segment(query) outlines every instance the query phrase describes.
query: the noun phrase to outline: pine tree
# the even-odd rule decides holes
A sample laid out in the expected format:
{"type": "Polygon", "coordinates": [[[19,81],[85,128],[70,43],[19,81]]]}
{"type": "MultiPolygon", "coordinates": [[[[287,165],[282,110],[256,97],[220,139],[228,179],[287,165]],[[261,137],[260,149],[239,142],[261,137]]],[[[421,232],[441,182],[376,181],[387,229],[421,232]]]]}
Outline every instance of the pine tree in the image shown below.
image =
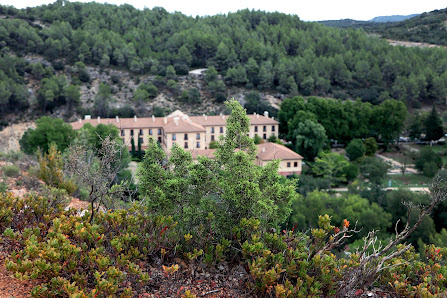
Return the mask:
{"type": "Polygon", "coordinates": [[[137,155],[138,159],[140,159],[141,161],[142,153],[142,146],[141,142],[142,136],[139,136],[138,139],[138,150],[137,155]]]}
{"type": "Polygon", "coordinates": [[[435,140],[437,140],[444,136],[444,132],[442,122],[437,112],[435,107],[433,106],[432,110],[425,120],[425,127],[426,139],[430,141],[435,140]]]}
{"type": "Polygon", "coordinates": [[[135,157],[136,155],[135,144],[133,136],[131,139],[131,153],[132,157],[135,157]]]}

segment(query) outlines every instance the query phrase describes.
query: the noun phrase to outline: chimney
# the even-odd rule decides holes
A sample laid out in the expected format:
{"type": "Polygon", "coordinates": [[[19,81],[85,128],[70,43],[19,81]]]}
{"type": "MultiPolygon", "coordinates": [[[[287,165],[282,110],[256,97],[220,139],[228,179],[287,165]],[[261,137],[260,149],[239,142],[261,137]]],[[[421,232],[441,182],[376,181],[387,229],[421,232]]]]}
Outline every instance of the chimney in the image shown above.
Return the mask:
{"type": "Polygon", "coordinates": [[[85,120],[91,120],[91,115],[85,115],[85,120]]]}
{"type": "Polygon", "coordinates": [[[220,113],[220,116],[223,118],[221,119],[225,119],[223,113],[220,113]]]}
{"type": "Polygon", "coordinates": [[[259,114],[256,114],[257,119],[259,119],[259,114]]]}
{"type": "Polygon", "coordinates": [[[120,117],[116,116],[116,122],[119,123],[119,118],[120,117]]]}
{"type": "Polygon", "coordinates": [[[254,112],[254,116],[255,115],[258,113],[254,112]]]}
{"type": "Polygon", "coordinates": [[[100,123],[100,116],[97,117],[97,122],[100,123]]]}
{"type": "Polygon", "coordinates": [[[134,122],[137,122],[137,116],[135,114],[134,118],[134,122]]]}
{"type": "Polygon", "coordinates": [[[203,116],[205,119],[206,121],[207,119],[207,115],[205,114],[203,114],[203,116]]]}
{"type": "Polygon", "coordinates": [[[274,117],[272,117],[272,120],[274,120],[274,117]]]}
{"type": "Polygon", "coordinates": [[[152,121],[155,122],[155,117],[156,116],[152,115],[152,121]]]}
{"type": "Polygon", "coordinates": [[[265,152],[266,149],[264,145],[262,148],[262,152],[265,152]]]}
{"type": "Polygon", "coordinates": [[[267,118],[269,117],[269,112],[268,111],[264,111],[264,117],[268,117],[267,118]]]}
{"type": "Polygon", "coordinates": [[[164,124],[167,124],[167,117],[164,117],[164,124]]]}
{"type": "Polygon", "coordinates": [[[178,125],[179,117],[174,117],[174,121],[176,125],[177,127],[178,125]]]}
{"type": "Polygon", "coordinates": [[[82,119],[79,119],[79,122],[82,123],[82,119]]]}

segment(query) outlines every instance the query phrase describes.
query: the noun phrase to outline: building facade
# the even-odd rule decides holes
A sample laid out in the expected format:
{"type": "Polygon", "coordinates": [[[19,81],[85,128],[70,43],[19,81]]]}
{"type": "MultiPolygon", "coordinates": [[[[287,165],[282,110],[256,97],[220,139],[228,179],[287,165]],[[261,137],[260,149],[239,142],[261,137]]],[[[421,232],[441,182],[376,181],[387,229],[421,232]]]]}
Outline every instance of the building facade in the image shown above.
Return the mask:
{"type": "MultiPolygon", "coordinates": [[[[166,117],[157,117],[139,118],[135,116],[134,118],[100,118],[92,119],[87,116],[82,120],[70,124],[75,129],[80,129],[84,124],[89,123],[94,126],[101,124],[111,124],[116,126],[120,131],[120,135],[124,143],[130,146],[132,138],[137,145],[139,137],[143,148],[147,148],[148,137],[152,137],[159,142],[165,151],[170,151],[175,144],[185,149],[209,149],[210,142],[219,140],[220,136],[224,135],[226,131],[226,127],[227,115],[218,115],[210,116],[206,115],[198,116],[189,116],[177,110],[166,117]]],[[[279,122],[269,117],[267,111],[263,115],[255,114],[251,115],[247,115],[250,119],[250,128],[249,135],[252,139],[256,135],[262,139],[266,140],[272,135],[278,137],[279,122]]]]}
{"type": "MultiPolygon", "coordinates": [[[[193,156],[202,155],[213,157],[214,150],[209,148],[212,141],[218,141],[226,132],[227,115],[215,115],[189,116],[177,110],[166,117],[128,118],[100,118],[92,119],[88,116],[76,122],[70,123],[74,129],[80,129],[84,124],[88,123],[94,126],[101,124],[112,124],[118,128],[123,141],[131,149],[131,140],[133,139],[135,145],[140,141],[142,149],[146,149],[149,137],[158,141],[163,149],[169,154],[172,148],[175,144],[191,152],[193,156]]],[[[267,142],[268,138],[272,136],[278,137],[279,129],[279,122],[265,112],[263,115],[255,114],[251,115],[247,115],[250,119],[250,127],[248,135],[251,139],[257,136],[264,140],[264,144],[258,145],[259,149],[256,164],[263,166],[270,161],[274,159],[281,159],[280,168],[279,173],[283,175],[300,174],[302,157],[284,146],[267,142]]]]}

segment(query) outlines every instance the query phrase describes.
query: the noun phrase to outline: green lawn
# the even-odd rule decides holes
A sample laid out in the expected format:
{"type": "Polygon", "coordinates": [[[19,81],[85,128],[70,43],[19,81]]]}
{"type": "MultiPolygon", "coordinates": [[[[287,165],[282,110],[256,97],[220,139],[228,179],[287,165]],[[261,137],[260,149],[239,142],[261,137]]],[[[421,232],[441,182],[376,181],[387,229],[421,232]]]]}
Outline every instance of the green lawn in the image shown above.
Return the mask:
{"type": "Polygon", "coordinates": [[[426,177],[422,175],[416,174],[405,174],[405,176],[399,175],[388,175],[385,184],[386,187],[389,187],[389,182],[391,179],[391,187],[426,187],[430,185],[432,178],[426,177]]]}

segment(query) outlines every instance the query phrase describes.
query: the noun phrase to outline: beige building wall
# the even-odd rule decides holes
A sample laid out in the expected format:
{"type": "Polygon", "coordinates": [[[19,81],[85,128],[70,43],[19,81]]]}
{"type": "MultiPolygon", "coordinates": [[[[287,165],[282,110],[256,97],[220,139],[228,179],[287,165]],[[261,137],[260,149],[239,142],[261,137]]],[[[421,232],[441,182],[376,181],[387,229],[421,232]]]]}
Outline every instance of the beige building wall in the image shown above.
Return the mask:
{"type": "Polygon", "coordinates": [[[266,125],[252,124],[251,126],[250,124],[249,136],[250,138],[254,138],[256,134],[262,139],[264,139],[264,133],[265,134],[266,134],[266,138],[265,139],[267,139],[272,135],[278,136],[278,125],[270,125],[272,124],[266,125]],[[266,127],[266,131],[264,132],[264,126],[266,127]],[[274,131],[272,131],[272,127],[274,127],[274,131]],[[256,126],[257,128],[257,133],[256,130],[256,126]]]}
{"type": "MultiPolygon", "coordinates": [[[[301,173],[302,169],[302,160],[298,159],[293,159],[295,160],[281,160],[280,162],[278,171],[279,173],[284,172],[292,172],[301,173]],[[286,167],[288,163],[290,163],[290,167],[286,167]],[[297,166],[295,166],[295,163],[297,163],[297,166]]],[[[260,160],[259,158],[256,158],[256,165],[261,166],[263,167],[267,165],[269,161],[260,160]]]]}
{"type": "Polygon", "coordinates": [[[297,172],[301,173],[302,169],[302,161],[298,159],[294,160],[281,160],[279,167],[279,172],[283,171],[286,172],[297,172]],[[287,164],[290,163],[290,167],[287,167],[287,164]],[[295,163],[297,163],[297,166],[295,166],[295,163]]]}
{"type": "Polygon", "coordinates": [[[166,133],[165,143],[164,144],[164,148],[166,148],[166,150],[171,150],[174,145],[174,143],[178,145],[180,147],[188,150],[195,149],[205,149],[205,137],[206,133],[204,132],[196,132],[180,133],[166,133]],[[185,148],[185,143],[187,143],[188,148],[185,148]],[[173,135],[175,134],[175,140],[173,140],[173,135]],[[187,136],[187,140],[185,140],[185,133],[187,136]],[[197,146],[199,142],[200,148],[197,147],[197,146]],[[199,139],[197,139],[197,134],[199,135],[199,139]]]}
{"type": "Polygon", "coordinates": [[[205,126],[206,131],[205,134],[205,147],[202,148],[205,149],[209,149],[209,145],[212,140],[212,136],[214,136],[214,140],[217,141],[219,140],[220,136],[224,135],[226,131],[226,126],[224,125],[220,125],[216,126],[205,126]],[[214,133],[212,133],[212,129],[214,128],[214,133]],[[221,134],[221,126],[223,131],[221,134]]]}
{"type": "Polygon", "coordinates": [[[143,143],[142,142],[142,147],[146,147],[148,143],[149,137],[149,136],[153,137],[156,141],[159,141],[159,137],[161,137],[161,144],[163,141],[163,129],[160,127],[156,128],[146,128],[126,129],[120,129],[120,136],[123,140],[123,142],[129,146],[131,146],[132,132],[133,130],[133,136],[135,144],[136,147],[138,143],[138,137],[142,137],[143,143]],[[149,130],[151,129],[152,131],[152,135],[150,135],[149,130]],[[142,133],[142,135],[140,135],[140,134],[140,129],[142,133]],[[160,129],[161,134],[158,134],[160,129]]]}

